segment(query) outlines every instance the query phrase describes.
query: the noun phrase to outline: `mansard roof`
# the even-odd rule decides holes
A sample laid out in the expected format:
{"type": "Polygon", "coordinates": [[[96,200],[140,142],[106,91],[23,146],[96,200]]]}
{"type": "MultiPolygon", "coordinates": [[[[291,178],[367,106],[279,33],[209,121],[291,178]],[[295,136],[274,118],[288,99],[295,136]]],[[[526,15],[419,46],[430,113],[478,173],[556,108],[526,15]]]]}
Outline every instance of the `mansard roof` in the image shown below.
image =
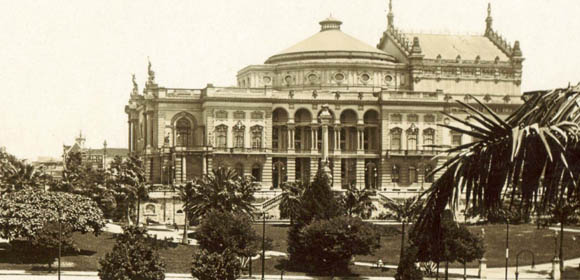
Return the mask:
{"type": "Polygon", "coordinates": [[[490,40],[486,36],[468,35],[454,35],[432,34],[426,34],[408,33],[404,35],[411,41],[412,41],[414,37],[418,37],[421,47],[422,53],[425,59],[437,59],[439,55],[441,59],[456,59],[459,55],[462,59],[469,60],[474,60],[479,56],[481,60],[488,61],[494,61],[498,57],[502,61],[506,61],[510,58],[490,40]]]}

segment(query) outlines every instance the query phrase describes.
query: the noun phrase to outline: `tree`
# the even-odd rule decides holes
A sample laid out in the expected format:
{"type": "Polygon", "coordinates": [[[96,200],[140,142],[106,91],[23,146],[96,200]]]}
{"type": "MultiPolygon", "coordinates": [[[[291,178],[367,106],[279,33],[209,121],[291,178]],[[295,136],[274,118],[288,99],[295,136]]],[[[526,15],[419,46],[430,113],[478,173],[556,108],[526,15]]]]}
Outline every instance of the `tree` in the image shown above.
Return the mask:
{"type": "Polygon", "coordinates": [[[296,264],[311,271],[328,272],[334,276],[336,272],[344,272],[348,271],[348,265],[353,255],[364,255],[371,254],[375,248],[378,248],[378,236],[372,224],[364,222],[358,217],[341,216],[325,220],[318,220],[305,227],[299,234],[301,242],[290,244],[288,250],[291,255],[291,260],[298,261],[296,264]]]}
{"type": "Polygon", "coordinates": [[[421,270],[416,266],[416,262],[418,253],[418,250],[416,246],[408,246],[406,250],[405,249],[406,255],[401,255],[399,263],[397,267],[397,271],[395,275],[396,280],[423,280],[423,274],[421,270]]]}
{"type": "Polygon", "coordinates": [[[290,218],[290,224],[293,225],[295,220],[299,214],[301,207],[301,202],[302,196],[305,190],[308,186],[308,182],[296,181],[298,182],[285,183],[281,185],[282,193],[279,205],[280,215],[281,218],[290,218]]]}
{"type": "Polygon", "coordinates": [[[426,232],[411,231],[410,238],[410,243],[418,248],[417,260],[423,262],[432,261],[438,263],[442,261],[446,262],[446,276],[448,271],[448,263],[458,261],[464,264],[482,258],[485,251],[483,244],[483,240],[478,236],[470,232],[465,225],[460,225],[453,220],[453,214],[449,211],[445,211],[441,220],[440,228],[426,232]]]}
{"type": "Polygon", "coordinates": [[[148,198],[149,188],[146,183],[145,173],[143,169],[141,160],[135,156],[130,156],[124,160],[117,156],[111,164],[110,172],[112,176],[111,183],[117,196],[117,200],[126,204],[126,214],[128,223],[132,225],[131,216],[131,210],[132,208],[136,209],[136,223],[139,224],[140,212],[140,202],[148,198]]]}
{"type": "Polygon", "coordinates": [[[208,213],[213,210],[234,213],[242,213],[252,217],[254,210],[252,203],[254,200],[254,193],[258,188],[258,184],[249,176],[242,177],[237,175],[237,173],[234,169],[224,168],[213,169],[210,174],[204,175],[201,179],[193,181],[193,186],[195,190],[189,200],[190,202],[188,211],[194,218],[202,218],[208,213]]]}
{"type": "Polygon", "coordinates": [[[211,253],[223,253],[226,249],[240,258],[242,267],[245,267],[251,257],[257,254],[261,247],[262,238],[255,231],[252,227],[252,222],[248,216],[243,214],[236,214],[214,210],[206,214],[201,223],[198,227],[195,233],[195,237],[198,242],[200,248],[211,253]]]}
{"type": "Polygon", "coordinates": [[[309,224],[312,220],[329,219],[341,215],[343,212],[342,208],[335,194],[331,188],[329,178],[321,171],[319,171],[311,183],[307,185],[301,198],[299,215],[297,217],[296,222],[299,227],[309,224]]]}
{"type": "Polygon", "coordinates": [[[413,229],[419,231],[429,231],[441,222],[440,216],[447,205],[452,205],[453,211],[457,208],[462,192],[466,194],[467,207],[475,209],[484,216],[503,206],[503,196],[509,197],[509,208],[521,209],[529,214],[531,209],[536,208],[543,212],[554,202],[563,198],[569,203],[580,198],[580,189],[577,182],[580,171],[579,143],[580,129],[577,112],[580,107],[579,87],[525,93],[524,97],[527,101],[503,121],[492,109],[473,97],[479,108],[457,101],[467,115],[466,120],[445,112],[442,113],[460,124],[456,125],[440,124],[452,131],[471,136],[479,140],[445,150],[452,155],[444,164],[432,172],[444,171],[427,192],[426,206],[418,221],[419,226],[413,229]]]}
{"type": "Polygon", "coordinates": [[[165,279],[165,265],[160,258],[155,247],[149,241],[150,237],[147,234],[145,229],[141,227],[128,226],[123,228],[123,233],[116,237],[116,242],[111,252],[107,253],[104,258],[99,260],[100,265],[98,272],[100,279],[105,280],[161,280],[165,279]]]}
{"type": "Polygon", "coordinates": [[[382,218],[390,218],[394,219],[402,224],[401,245],[401,250],[400,255],[402,260],[405,252],[405,228],[407,224],[413,222],[422,209],[422,202],[418,196],[413,197],[401,200],[394,200],[389,198],[385,198],[383,206],[390,212],[382,214],[382,218]]]}
{"type": "Polygon", "coordinates": [[[49,175],[45,174],[43,168],[38,168],[27,163],[25,161],[19,160],[14,156],[3,151],[0,151],[0,198],[4,196],[5,194],[29,188],[34,189],[40,189],[49,183],[52,179],[49,175]]]}
{"type": "Polygon", "coordinates": [[[58,192],[54,192],[27,190],[24,190],[13,193],[0,201],[0,237],[11,240],[18,237],[29,238],[34,238],[47,224],[60,222],[64,228],[72,232],[78,232],[85,233],[93,231],[96,234],[100,233],[102,229],[105,225],[102,212],[90,198],[80,195],[58,192]]]}
{"type": "Polygon", "coordinates": [[[374,192],[368,189],[364,188],[357,188],[353,183],[347,187],[345,194],[341,198],[341,202],[342,206],[345,210],[347,215],[352,216],[358,216],[364,219],[369,219],[371,216],[373,211],[377,210],[377,209],[372,202],[372,197],[374,194],[374,192]]]}
{"type": "Polygon", "coordinates": [[[238,279],[241,273],[241,266],[240,262],[234,253],[227,249],[221,253],[209,252],[205,250],[198,250],[194,251],[191,272],[192,276],[196,279],[203,280],[233,280],[238,279]]]}
{"type": "Polygon", "coordinates": [[[183,244],[188,244],[188,238],[187,234],[189,223],[189,217],[191,216],[190,212],[194,203],[193,198],[196,197],[196,191],[197,189],[193,182],[188,182],[184,185],[175,186],[178,191],[178,195],[183,204],[183,210],[185,218],[184,221],[184,229],[182,241],[183,244]]]}

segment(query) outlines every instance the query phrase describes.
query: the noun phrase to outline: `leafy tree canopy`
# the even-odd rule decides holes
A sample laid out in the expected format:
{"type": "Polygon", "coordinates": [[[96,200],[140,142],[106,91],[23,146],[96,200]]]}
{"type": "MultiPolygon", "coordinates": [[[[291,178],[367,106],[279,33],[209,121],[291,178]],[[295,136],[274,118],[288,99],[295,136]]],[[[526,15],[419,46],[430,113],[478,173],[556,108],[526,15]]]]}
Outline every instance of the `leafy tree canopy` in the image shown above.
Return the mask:
{"type": "Polygon", "coordinates": [[[369,219],[374,211],[378,209],[372,204],[372,197],[375,193],[375,192],[365,188],[359,188],[352,184],[347,187],[345,194],[341,198],[341,202],[342,206],[345,210],[347,215],[354,216],[358,216],[364,219],[369,219]]]}
{"type": "Polygon", "coordinates": [[[20,237],[29,238],[33,237],[49,223],[61,222],[63,226],[73,232],[79,232],[84,233],[92,231],[98,234],[104,226],[103,214],[94,201],[85,196],[67,193],[27,190],[23,190],[11,194],[0,200],[0,237],[5,238],[12,239],[20,237]]]}
{"type": "Polygon", "coordinates": [[[299,238],[289,241],[289,246],[288,250],[291,255],[290,258],[295,264],[313,271],[320,271],[333,273],[339,271],[347,271],[349,262],[353,255],[364,255],[371,254],[379,245],[378,240],[378,236],[372,224],[364,222],[358,217],[341,216],[325,220],[318,220],[305,227],[297,233],[299,238]]]}
{"type": "Polygon", "coordinates": [[[100,279],[105,280],[161,280],[165,279],[165,265],[160,258],[155,247],[151,246],[148,241],[149,237],[146,233],[146,229],[138,227],[123,227],[123,234],[118,235],[116,243],[111,252],[107,253],[104,258],[100,259],[100,265],[98,272],[100,279]]]}
{"type": "Polygon", "coordinates": [[[221,253],[212,252],[212,253],[205,250],[198,250],[194,251],[191,272],[192,276],[196,279],[203,280],[233,280],[238,279],[241,273],[241,266],[240,262],[234,253],[227,249],[221,253]]]}
{"type": "Polygon", "coordinates": [[[301,201],[301,206],[297,222],[297,226],[303,226],[308,224],[314,220],[329,219],[341,215],[343,211],[336,194],[331,189],[329,178],[319,171],[310,184],[305,188],[301,201]]]}

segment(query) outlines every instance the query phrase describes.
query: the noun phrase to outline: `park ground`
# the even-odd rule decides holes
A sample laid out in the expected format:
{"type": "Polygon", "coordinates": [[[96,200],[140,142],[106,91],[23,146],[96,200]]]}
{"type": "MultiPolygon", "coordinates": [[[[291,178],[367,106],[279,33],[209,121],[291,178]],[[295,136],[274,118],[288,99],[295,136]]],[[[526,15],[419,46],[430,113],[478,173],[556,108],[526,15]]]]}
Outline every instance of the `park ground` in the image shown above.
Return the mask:
{"type": "MultiPolygon", "coordinates": [[[[380,225],[381,235],[381,248],[375,251],[373,255],[355,257],[355,265],[350,265],[351,274],[342,276],[394,276],[399,258],[401,237],[400,226],[392,225],[380,225]],[[373,266],[379,258],[386,264],[386,268],[380,269],[373,266]]],[[[535,264],[549,263],[554,256],[555,248],[554,231],[546,228],[537,229],[535,225],[510,225],[510,266],[516,266],[516,254],[522,250],[527,249],[535,253],[535,264]]],[[[115,242],[114,233],[105,232],[97,236],[90,234],[74,234],[74,240],[82,251],[78,254],[64,256],[62,260],[64,266],[63,270],[74,271],[96,271],[98,267],[98,260],[111,250],[115,242]]],[[[286,238],[289,225],[266,225],[266,237],[272,239],[271,253],[265,263],[265,274],[272,275],[280,275],[283,269],[285,276],[314,276],[301,271],[288,269],[287,258],[283,256],[287,246],[286,238]]],[[[479,233],[483,227],[486,233],[485,244],[489,269],[505,267],[505,240],[506,230],[505,225],[486,225],[484,226],[469,226],[470,232],[479,233]]],[[[167,265],[167,273],[189,274],[192,253],[198,246],[170,243],[167,247],[158,252],[167,265]]],[[[26,256],[12,254],[9,249],[0,250],[0,270],[19,270],[33,273],[46,271],[47,265],[36,263],[26,256]]],[[[564,260],[580,258],[580,230],[575,231],[566,231],[564,235],[564,260]]],[[[580,279],[580,271],[576,268],[568,268],[564,275],[568,279],[580,279]]],[[[463,267],[461,263],[450,264],[452,276],[460,277],[463,267]]],[[[533,259],[527,254],[522,254],[518,264],[522,266],[530,265],[533,259]]],[[[253,262],[253,275],[261,274],[261,262],[256,258],[253,262]]],[[[475,262],[467,265],[470,271],[474,270],[479,264],[475,262]]],[[[253,226],[260,235],[262,231],[262,226],[258,224],[253,226]]],[[[176,236],[180,236],[178,232],[170,232],[176,236]]]]}

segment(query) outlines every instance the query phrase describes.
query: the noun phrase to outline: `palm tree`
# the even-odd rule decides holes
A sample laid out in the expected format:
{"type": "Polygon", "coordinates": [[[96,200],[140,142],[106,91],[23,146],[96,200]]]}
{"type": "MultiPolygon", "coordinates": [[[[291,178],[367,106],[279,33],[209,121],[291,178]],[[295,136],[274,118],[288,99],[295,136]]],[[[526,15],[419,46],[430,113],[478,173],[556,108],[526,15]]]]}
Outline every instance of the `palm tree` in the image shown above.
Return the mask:
{"type": "Polygon", "coordinates": [[[527,214],[533,209],[545,213],[550,206],[561,200],[568,204],[580,200],[580,190],[578,186],[578,176],[580,172],[579,140],[580,136],[580,87],[568,88],[525,93],[524,98],[526,102],[504,120],[486,105],[473,98],[479,104],[477,107],[458,101],[468,118],[464,120],[446,112],[442,112],[460,125],[440,125],[453,131],[471,136],[479,140],[445,150],[451,157],[441,166],[432,172],[433,174],[441,170],[442,174],[425,193],[428,195],[425,207],[414,230],[425,231],[439,227],[441,214],[448,204],[453,211],[457,208],[461,193],[466,193],[466,207],[484,217],[501,209],[504,202],[511,208],[527,214]]]}
{"type": "Polygon", "coordinates": [[[188,228],[189,223],[188,214],[191,210],[194,203],[192,199],[196,196],[196,190],[198,189],[197,182],[193,181],[189,181],[184,185],[175,186],[178,191],[178,195],[183,204],[183,210],[185,218],[184,221],[184,227],[182,243],[184,244],[188,244],[188,238],[187,234],[188,228]]]}
{"type": "Polygon", "coordinates": [[[140,214],[140,205],[141,201],[148,198],[149,188],[146,184],[146,180],[144,171],[142,167],[142,161],[137,157],[131,156],[123,161],[117,159],[111,163],[111,173],[112,177],[111,182],[114,186],[117,194],[121,200],[124,200],[127,204],[127,220],[129,224],[131,224],[130,211],[131,207],[136,204],[136,223],[139,224],[140,214]]]}
{"type": "Polygon", "coordinates": [[[347,187],[346,191],[342,197],[341,202],[344,208],[349,216],[359,216],[364,219],[367,219],[371,217],[373,211],[377,210],[377,209],[372,202],[373,191],[365,188],[359,188],[352,184],[347,187]]]}
{"type": "Polygon", "coordinates": [[[281,218],[290,218],[290,224],[293,225],[295,220],[298,216],[301,208],[301,199],[304,192],[308,186],[308,182],[297,181],[295,182],[282,184],[281,189],[282,189],[282,193],[279,205],[280,215],[281,218]]]}
{"type": "Polygon", "coordinates": [[[400,200],[396,200],[388,198],[384,198],[383,203],[384,208],[390,211],[383,216],[394,219],[402,224],[401,251],[400,255],[402,259],[404,254],[405,238],[405,230],[406,224],[414,221],[422,209],[423,203],[419,196],[414,196],[416,197],[412,197],[400,200]]]}
{"type": "Polygon", "coordinates": [[[193,217],[201,218],[211,210],[215,210],[232,213],[243,213],[253,218],[254,207],[251,205],[254,200],[254,194],[258,187],[257,183],[250,176],[240,177],[234,169],[224,168],[213,169],[210,174],[204,175],[194,186],[196,190],[191,198],[190,213],[193,217]]]}

